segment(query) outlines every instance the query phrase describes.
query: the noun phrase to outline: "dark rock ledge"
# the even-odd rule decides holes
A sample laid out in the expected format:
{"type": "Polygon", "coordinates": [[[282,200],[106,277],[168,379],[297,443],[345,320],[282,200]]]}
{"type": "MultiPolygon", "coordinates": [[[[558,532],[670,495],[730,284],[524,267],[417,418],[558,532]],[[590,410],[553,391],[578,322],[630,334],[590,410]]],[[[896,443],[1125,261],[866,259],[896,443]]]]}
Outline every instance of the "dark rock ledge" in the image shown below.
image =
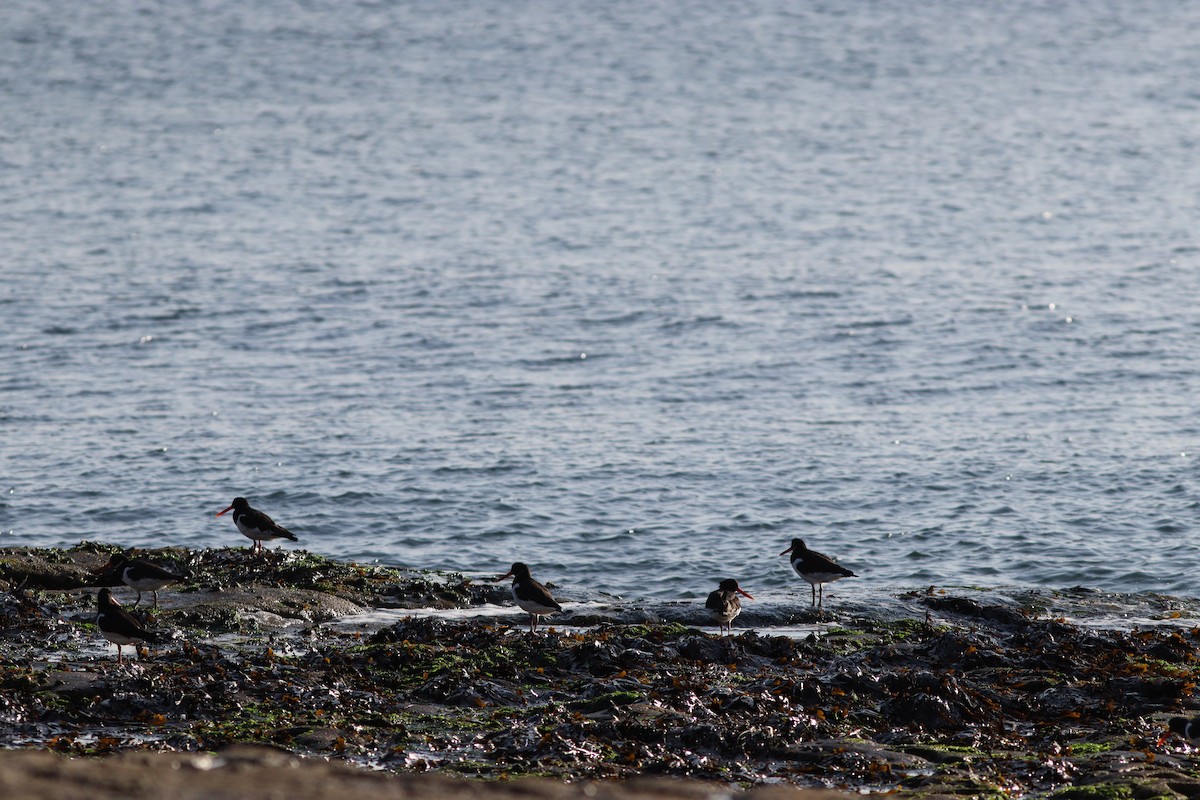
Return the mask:
{"type": "MultiPolygon", "coordinates": [[[[638,611],[664,621],[630,625],[620,603],[541,634],[525,633],[520,616],[467,618],[472,607],[505,602],[505,588],[457,576],[347,565],[295,550],[253,557],[245,550],[160,550],[147,555],[188,572],[187,580],[160,593],[160,606],[146,621],[164,640],[120,666],[92,623],[95,587],[114,578],[93,573],[114,548],[86,543],[70,550],[0,550],[0,746],[0,796],[106,798],[263,796],[268,785],[280,796],[462,796],[518,794],[533,796],[722,797],[748,788],[765,797],[799,786],[922,797],[1200,798],[1200,776],[1190,747],[1176,737],[1163,738],[1166,717],[1195,713],[1200,637],[1194,602],[1155,596],[1117,596],[1085,591],[922,591],[881,598],[873,608],[841,607],[817,620],[805,611],[759,610],[749,624],[819,624],[821,636],[773,636],[769,626],[722,639],[692,622],[694,610],[672,606],[638,611]],[[340,623],[383,609],[422,610],[367,628],[340,623]],[[1118,609],[1136,609],[1137,623],[1113,615],[1118,609]],[[439,619],[431,608],[467,609],[439,619]],[[641,784],[647,776],[691,781],[641,784]]],[[[128,607],[135,595],[122,587],[115,592],[128,607]]]]}

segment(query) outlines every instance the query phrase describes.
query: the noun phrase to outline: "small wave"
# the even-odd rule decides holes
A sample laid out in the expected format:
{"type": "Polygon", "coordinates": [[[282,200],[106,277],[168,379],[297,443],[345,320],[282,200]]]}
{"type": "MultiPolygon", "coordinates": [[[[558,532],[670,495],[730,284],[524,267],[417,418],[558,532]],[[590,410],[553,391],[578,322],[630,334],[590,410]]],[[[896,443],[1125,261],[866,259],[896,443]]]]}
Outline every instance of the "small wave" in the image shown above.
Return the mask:
{"type": "Polygon", "coordinates": [[[632,324],[644,320],[649,316],[646,312],[637,311],[606,317],[586,318],[582,319],[581,323],[585,325],[606,326],[616,326],[632,324]]]}
{"type": "Polygon", "coordinates": [[[741,295],[739,299],[749,302],[762,302],[785,301],[816,299],[838,299],[842,297],[842,293],[834,290],[792,290],[783,292],[765,294],[745,293],[741,295]]]}
{"type": "Polygon", "coordinates": [[[701,316],[688,319],[674,320],[665,322],[660,325],[660,329],[667,331],[676,331],[707,326],[738,327],[736,323],[728,322],[720,315],[712,316],[701,316]]]}
{"type": "Polygon", "coordinates": [[[419,206],[424,202],[422,198],[418,197],[383,197],[380,201],[382,204],[394,207],[404,207],[419,206]]]}
{"type": "Polygon", "coordinates": [[[842,324],[837,326],[838,329],[845,330],[859,330],[912,325],[914,320],[911,316],[905,316],[895,319],[882,319],[860,320],[842,324]]]}
{"type": "Polygon", "coordinates": [[[219,210],[218,205],[208,202],[180,207],[176,209],[171,213],[198,214],[216,214],[219,210]]]}
{"type": "Polygon", "coordinates": [[[556,248],[562,250],[573,252],[587,250],[593,246],[588,243],[584,243],[568,240],[564,238],[556,236],[552,236],[539,242],[538,245],[556,248]]]}
{"type": "Polygon", "coordinates": [[[494,475],[512,472],[524,468],[524,465],[518,463],[502,462],[497,464],[464,466],[458,465],[448,465],[435,468],[431,474],[438,475],[494,475]]]}
{"type": "Polygon", "coordinates": [[[331,500],[338,502],[369,501],[382,498],[383,496],[373,492],[355,491],[347,491],[332,496],[331,500]]]}
{"type": "Polygon", "coordinates": [[[605,357],[581,351],[570,355],[549,357],[538,359],[521,359],[516,362],[523,366],[531,368],[545,368],[559,366],[567,364],[585,364],[589,361],[594,361],[605,357]]]}

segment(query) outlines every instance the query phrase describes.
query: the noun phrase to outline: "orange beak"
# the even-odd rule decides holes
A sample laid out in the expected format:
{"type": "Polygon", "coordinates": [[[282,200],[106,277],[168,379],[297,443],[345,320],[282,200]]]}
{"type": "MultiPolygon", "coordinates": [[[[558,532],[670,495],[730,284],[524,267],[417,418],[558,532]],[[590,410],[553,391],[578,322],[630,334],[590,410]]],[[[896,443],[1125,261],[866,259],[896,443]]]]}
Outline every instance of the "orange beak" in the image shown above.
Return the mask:
{"type": "Polygon", "coordinates": [[[219,517],[233,509],[233,505],[230,505],[230,506],[219,512],[217,512],[215,516],[219,517]]]}

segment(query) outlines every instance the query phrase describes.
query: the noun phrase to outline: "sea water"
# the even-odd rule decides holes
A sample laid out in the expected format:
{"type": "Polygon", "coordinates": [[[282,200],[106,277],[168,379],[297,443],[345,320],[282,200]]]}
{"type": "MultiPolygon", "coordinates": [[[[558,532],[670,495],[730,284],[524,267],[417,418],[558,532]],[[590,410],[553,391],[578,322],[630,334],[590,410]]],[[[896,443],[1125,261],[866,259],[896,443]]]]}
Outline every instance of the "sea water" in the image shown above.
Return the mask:
{"type": "Polygon", "coordinates": [[[1196,200],[1200,185],[1200,6],[1174,2],[645,2],[230,2],[11,0],[0,16],[0,545],[249,546],[220,510],[240,494],[299,536],[299,547],[341,558],[496,576],[520,559],[543,581],[634,598],[697,599],[731,576],[753,593],[810,598],[779,553],[797,536],[859,574],[827,591],[875,592],[931,585],[1024,585],[1193,594],[1200,556],[1196,543],[1200,311],[1196,200]]]}

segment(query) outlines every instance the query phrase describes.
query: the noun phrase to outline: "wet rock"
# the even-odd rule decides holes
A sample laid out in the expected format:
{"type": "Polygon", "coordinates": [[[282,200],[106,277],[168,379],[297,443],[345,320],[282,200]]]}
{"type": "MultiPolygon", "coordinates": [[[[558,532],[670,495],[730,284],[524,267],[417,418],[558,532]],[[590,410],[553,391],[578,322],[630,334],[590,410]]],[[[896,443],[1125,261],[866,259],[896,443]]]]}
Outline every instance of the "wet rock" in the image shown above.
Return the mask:
{"type": "MultiPolygon", "coordinates": [[[[901,798],[935,793],[1047,795],[1068,785],[1189,786],[1190,749],[1175,737],[1160,744],[1165,717],[1200,706],[1191,674],[1200,657],[1200,632],[1184,625],[1108,630],[1026,615],[1017,609],[1065,602],[1025,591],[1017,601],[939,596],[938,620],[925,623],[923,595],[898,601],[918,617],[839,615],[836,632],[801,640],[753,630],[722,638],[685,624],[601,625],[585,630],[528,633],[518,613],[511,627],[490,619],[451,621],[426,616],[404,619],[371,634],[315,625],[320,613],[361,608],[355,598],[378,598],[400,586],[400,576],[283,553],[252,560],[242,552],[207,551],[182,557],[193,567],[193,582],[161,598],[154,622],[177,635],[173,642],[116,666],[91,622],[94,591],[31,589],[32,610],[15,597],[0,606],[0,718],[7,727],[7,741],[82,755],[149,749],[208,751],[236,742],[270,742],[293,753],[370,764],[389,772],[440,771],[492,779],[534,772],[576,780],[653,773],[750,783],[770,781],[894,790],[901,798]],[[288,623],[280,629],[263,626],[272,615],[288,623]]],[[[1071,594],[1071,604],[1114,603],[1111,595],[1071,594]]],[[[682,605],[662,616],[696,617],[682,605]]],[[[436,575],[429,584],[456,588],[452,580],[436,575]]]]}
{"type": "MultiPolygon", "coordinates": [[[[708,800],[730,796],[727,789],[702,782],[661,779],[637,779],[621,783],[609,782],[564,783],[556,780],[539,779],[486,783],[429,774],[390,775],[357,769],[332,761],[298,759],[276,749],[239,747],[216,754],[128,753],[104,759],[69,759],[55,753],[19,751],[0,752],[0,796],[37,800],[59,800],[63,797],[85,796],[92,800],[189,800],[214,796],[229,800],[254,800],[265,797],[284,797],[300,800],[441,800],[502,800],[509,798],[528,800],[708,800]]],[[[746,800],[824,800],[846,795],[824,791],[802,791],[784,787],[762,787],[745,792],[746,800]]]]}
{"type": "Polygon", "coordinates": [[[976,618],[1007,626],[1020,626],[1028,622],[1029,618],[1018,610],[999,605],[991,604],[985,605],[973,599],[959,596],[932,596],[921,599],[923,604],[933,610],[962,617],[976,618]]]}
{"type": "Polygon", "coordinates": [[[443,641],[449,626],[442,621],[431,618],[409,618],[396,623],[375,633],[369,640],[373,643],[407,642],[426,644],[443,641]]]}
{"type": "Polygon", "coordinates": [[[56,669],[47,671],[43,677],[43,684],[53,693],[67,697],[90,698],[107,691],[104,678],[97,673],[81,671],[67,671],[56,669]]]}
{"type": "Polygon", "coordinates": [[[276,627],[297,622],[310,623],[325,621],[348,615],[362,613],[363,608],[355,603],[332,594],[306,589],[250,585],[233,587],[224,590],[188,593],[175,606],[182,609],[178,617],[186,624],[216,626],[228,625],[228,619],[246,618],[266,627],[276,627]]]}
{"type": "Polygon", "coordinates": [[[107,550],[95,545],[83,545],[69,550],[17,548],[0,548],[0,578],[12,587],[21,586],[27,589],[76,589],[97,584],[92,571],[102,566],[108,559],[107,550]]]}
{"type": "MultiPolygon", "coordinates": [[[[850,754],[868,759],[873,762],[908,769],[921,769],[928,768],[931,760],[915,752],[911,748],[906,752],[891,750],[872,742],[862,741],[849,741],[837,739],[824,739],[790,745],[774,753],[778,757],[795,762],[820,763],[825,762],[835,757],[850,754]]],[[[933,754],[933,748],[927,748],[926,752],[933,754]]]]}
{"type": "Polygon", "coordinates": [[[949,631],[937,636],[926,645],[924,650],[935,663],[962,670],[1005,665],[1007,662],[995,640],[985,634],[972,634],[962,631],[949,631]]]}
{"type": "Polygon", "coordinates": [[[700,636],[687,636],[678,643],[677,648],[679,655],[685,658],[706,663],[722,663],[729,660],[729,653],[726,646],[722,641],[700,636]]]}

